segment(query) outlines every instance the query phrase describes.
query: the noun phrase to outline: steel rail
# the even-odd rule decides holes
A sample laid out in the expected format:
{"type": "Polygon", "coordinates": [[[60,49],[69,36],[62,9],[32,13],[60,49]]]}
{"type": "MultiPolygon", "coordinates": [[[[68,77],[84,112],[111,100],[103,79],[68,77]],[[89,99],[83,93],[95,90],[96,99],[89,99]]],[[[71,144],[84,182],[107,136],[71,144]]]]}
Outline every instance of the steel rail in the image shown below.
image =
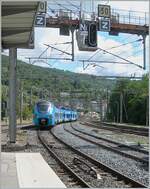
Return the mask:
{"type": "MultiPolygon", "coordinates": [[[[65,130],[70,133],[87,141],[102,147],[109,150],[124,156],[128,158],[129,158],[140,161],[141,162],[145,163],[149,163],[149,161],[145,159],[142,159],[134,155],[132,155],[128,153],[124,152],[114,148],[115,147],[105,145],[98,142],[94,141],[90,139],[88,139],[83,136],[77,134],[70,131],[64,127],[65,130]]],[[[72,125],[71,123],[71,127],[78,132],[82,133],[91,137],[100,139],[101,140],[100,138],[91,134],[87,133],[83,131],[81,131],[77,129],[75,129],[72,125]]]]}
{"type": "Polygon", "coordinates": [[[43,145],[53,157],[64,169],[65,167],[65,171],[66,169],[77,181],[78,179],[79,184],[80,182],[82,186],[85,187],[91,188],[91,186],[87,183],[80,177],[71,169],[61,160],[58,156],[48,145],[40,135],[40,131],[38,129],[38,137],[40,141],[43,145]]]}
{"type": "Polygon", "coordinates": [[[137,132],[137,131],[141,132],[145,134],[146,132],[148,135],[149,128],[144,126],[140,127],[142,126],[133,126],[127,125],[125,126],[120,124],[120,125],[115,124],[107,122],[103,122],[103,123],[106,127],[108,125],[109,126],[116,127],[121,129],[134,131],[137,132]]]}
{"type": "Polygon", "coordinates": [[[119,180],[120,179],[123,180],[125,183],[130,184],[128,183],[132,184],[133,187],[136,187],[147,188],[147,186],[141,183],[136,181],[125,175],[124,175],[118,171],[112,168],[107,165],[104,164],[88,155],[83,152],[80,151],[67,143],[62,140],[52,131],[53,129],[51,131],[51,132],[55,138],[61,142],[62,143],[69,147],[70,149],[74,151],[78,154],[89,160],[91,162],[102,169],[112,174],[113,175],[117,176],[119,180]]]}
{"type": "MultiPolygon", "coordinates": [[[[93,135],[89,133],[83,132],[85,131],[80,131],[81,132],[88,135],[96,138],[99,139],[109,142],[114,144],[123,146],[133,150],[136,151],[143,153],[148,155],[149,153],[147,150],[139,149],[132,146],[129,146],[129,145],[114,141],[113,141],[109,139],[98,136],[93,135]]],[[[73,129],[79,131],[78,129],[73,127],[72,126],[73,129]]]]}
{"type": "MultiPolygon", "coordinates": [[[[102,130],[104,127],[104,129],[111,130],[119,130],[125,133],[128,133],[137,135],[148,136],[149,132],[148,134],[148,131],[141,131],[141,128],[133,128],[128,126],[125,128],[121,128],[124,126],[112,125],[107,124],[111,127],[109,127],[104,123],[102,124],[105,124],[101,126],[102,130]],[[134,130],[135,129],[137,130],[134,130]]],[[[98,125],[96,123],[94,124],[90,122],[84,122],[86,123],[95,126],[93,125],[98,125]]]]}

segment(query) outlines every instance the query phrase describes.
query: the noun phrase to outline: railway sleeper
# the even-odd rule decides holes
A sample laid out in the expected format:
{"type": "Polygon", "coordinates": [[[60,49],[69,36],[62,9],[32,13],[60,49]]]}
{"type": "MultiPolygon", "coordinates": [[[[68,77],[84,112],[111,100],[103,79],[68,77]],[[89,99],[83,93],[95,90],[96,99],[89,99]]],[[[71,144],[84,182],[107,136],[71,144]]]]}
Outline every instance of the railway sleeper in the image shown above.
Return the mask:
{"type": "Polygon", "coordinates": [[[73,159],[73,163],[81,169],[86,173],[88,174],[88,173],[92,176],[97,179],[102,179],[100,175],[97,170],[93,167],[92,167],[86,163],[82,160],[76,157],[73,159]]]}

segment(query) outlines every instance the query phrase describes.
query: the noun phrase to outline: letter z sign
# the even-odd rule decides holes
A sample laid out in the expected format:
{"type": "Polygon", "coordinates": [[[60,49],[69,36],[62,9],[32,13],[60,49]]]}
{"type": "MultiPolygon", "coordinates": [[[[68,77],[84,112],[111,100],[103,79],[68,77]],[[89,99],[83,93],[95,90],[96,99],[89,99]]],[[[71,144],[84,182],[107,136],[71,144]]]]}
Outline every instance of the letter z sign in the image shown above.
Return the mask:
{"type": "Polygon", "coordinates": [[[110,30],[110,20],[100,20],[99,25],[99,29],[100,31],[104,31],[109,32],[110,30]]]}
{"type": "Polygon", "coordinates": [[[46,23],[45,15],[37,15],[36,18],[35,22],[35,26],[39,26],[37,27],[41,26],[39,27],[45,27],[46,23]]]}

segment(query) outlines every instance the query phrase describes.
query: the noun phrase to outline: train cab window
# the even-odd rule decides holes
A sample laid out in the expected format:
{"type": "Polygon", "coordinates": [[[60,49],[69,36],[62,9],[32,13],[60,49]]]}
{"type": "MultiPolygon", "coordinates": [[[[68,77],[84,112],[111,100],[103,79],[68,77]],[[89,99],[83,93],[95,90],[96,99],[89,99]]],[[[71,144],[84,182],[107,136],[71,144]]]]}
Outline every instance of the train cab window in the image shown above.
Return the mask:
{"type": "Polygon", "coordinates": [[[38,103],[37,105],[39,113],[40,112],[48,112],[50,105],[51,104],[48,104],[44,103],[46,104],[42,103],[38,103]]]}

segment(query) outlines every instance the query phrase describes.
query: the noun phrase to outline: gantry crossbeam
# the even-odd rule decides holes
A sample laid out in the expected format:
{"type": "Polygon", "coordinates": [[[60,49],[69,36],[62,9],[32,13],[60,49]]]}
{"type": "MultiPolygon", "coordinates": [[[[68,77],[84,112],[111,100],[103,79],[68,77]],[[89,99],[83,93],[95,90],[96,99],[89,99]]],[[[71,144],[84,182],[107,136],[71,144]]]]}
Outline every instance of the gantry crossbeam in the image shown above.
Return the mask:
{"type": "MultiPolygon", "coordinates": [[[[130,24],[114,23],[111,23],[111,32],[116,32],[133,34],[142,35],[148,35],[149,33],[149,26],[145,25],[144,26],[140,25],[130,24]]],[[[77,18],[76,20],[68,19],[63,18],[63,19],[58,17],[56,18],[55,18],[50,17],[46,19],[46,27],[59,28],[62,26],[71,26],[76,28],[77,30],[79,27],[79,21],[77,18]]],[[[98,25],[98,22],[97,23],[98,25]]]]}

